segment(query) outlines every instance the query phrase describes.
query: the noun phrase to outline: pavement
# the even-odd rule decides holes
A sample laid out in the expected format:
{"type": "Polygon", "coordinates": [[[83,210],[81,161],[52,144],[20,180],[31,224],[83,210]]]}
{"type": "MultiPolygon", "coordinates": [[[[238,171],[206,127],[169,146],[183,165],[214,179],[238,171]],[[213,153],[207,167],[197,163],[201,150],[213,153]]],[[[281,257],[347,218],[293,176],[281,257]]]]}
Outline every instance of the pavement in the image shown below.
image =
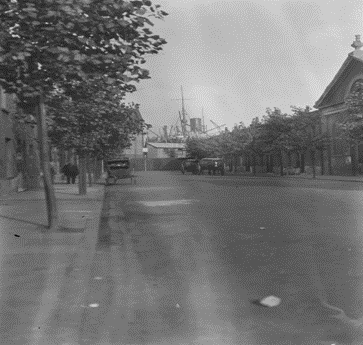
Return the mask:
{"type": "Polygon", "coordinates": [[[288,179],[304,179],[325,180],[340,181],[363,182],[363,175],[351,176],[329,175],[316,175],[315,177],[311,174],[305,174],[305,173],[293,175],[286,175],[282,176],[278,174],[270,173],[257,173],[254,175],[251,173],[231,173],[229,172],[225,175],[230,176],[237,176],[254,178],[263,177],[275,178],[288,179]]]}
{"type": "MultiPolygon", "coordinates": [[[[78,185],[56,184],[55,189],[61,226],[57,232],[50,232],[46,227],[47,223],[44,190],[26,191],[0,196],[0,308],[1,312],[0,323],[0,344],[8,345],[31,344],[35,345],[50,344],[44,335],[49,327],[50,320],[49,315],[57,308],[60,293],[67,293],[77,299],[79,306],[83,303],[83,286],[86,286],[88,263],[94,252],[94,243],[98,232],[104,197],[105,186],[101,183],[87,188],[87,196],[78,195],[78,185]],[[65,291],[70,265],[76,272],[76,286],[72,286],[72,291],[65,291]]],[[[55,344],[64,344],[68,335],[66,327],[60,335],[62,339],[56,340],[55,344]]],[[[78,315],[81,310],[72,310],[78,315]]]]}
{"type": "MultiPolygon", "coordinates": [[[[267,344],[294,345],[362,344],[363,302],[363,276],[361,266],[363,242],[360,185],[337,182],[321,183],[305,180],[183,175],[177,172],[137,172],[136,185],[124,181],[117,185],[107,187],[101,223],[97,237],[90,240],[86,267],[80,277],[76,270],[80,265],[64,258],[61,262],[69,272],[63,281],[59,276],[56,286],[62,285],[56,304],[48,307],[47,321],[38,316],[39,324],[43,321],[47,328],[38,338],[44,341],[31,344],[150,345],[210,345],[263,345],[267,344]],[[277,307],[269,308],[260,306],[257,302],[269,296],[278,297],[281,301],[277,307]]],[[[37,290],[43,298],[52,291],[50,287],[37,290]]]]}
{"type": "Polygon", "coordinates": [[[290,345],[361,345],[363,341],[363,273],[362,269],[363,227],[362,201],[360,184],[335,181],[320,182],[306,179],[278,178],[243,178],[236,176],[183,175],[179,172],[137,172],[136,185],[124,180],[113,186],[94,185],[86,196],[77,196],[77,185],[56,185],[62,227],[58,233],[47,233],[43,192],[27,192],[1,197],[3,212],[0,236],[0,344],[9,345],[174,345],[263,345],[267,344],[290,345]],[[258,302],[270,296],[280,298],[280,304],[270,308],[261,306],[258,302]]]}

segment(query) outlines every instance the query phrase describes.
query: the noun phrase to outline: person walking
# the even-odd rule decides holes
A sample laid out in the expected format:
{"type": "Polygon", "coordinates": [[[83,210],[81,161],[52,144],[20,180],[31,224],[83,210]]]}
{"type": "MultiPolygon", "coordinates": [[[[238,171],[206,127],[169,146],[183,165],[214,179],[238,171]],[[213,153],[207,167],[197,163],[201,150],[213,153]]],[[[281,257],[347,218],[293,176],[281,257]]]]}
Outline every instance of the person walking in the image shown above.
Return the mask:
{"type": "Polygon", "coordinates": [[[54,184],[55,180],[56,171],[55,166],[55,164],[52,160],[50,163],[51,180],[52,184],[54,184]]]}
{"type": "Polygon", "coordinates": [[[79,175],[79,171],[77,165],[73,164],[72,162],[68,162],[62,169],[62,173],[66,176],[67,180],[67,184],[70,184],[72,180],[72,184],[75,184],[76,177],[79,175]]]}

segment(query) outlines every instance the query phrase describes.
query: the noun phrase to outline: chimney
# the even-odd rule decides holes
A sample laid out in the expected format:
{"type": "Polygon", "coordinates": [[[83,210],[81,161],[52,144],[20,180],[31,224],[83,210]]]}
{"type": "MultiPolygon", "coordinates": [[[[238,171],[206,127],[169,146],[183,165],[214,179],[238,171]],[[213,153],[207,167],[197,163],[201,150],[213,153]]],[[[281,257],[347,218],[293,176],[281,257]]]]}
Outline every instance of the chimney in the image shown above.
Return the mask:
{"type": "Polygon", "coordinates": [[[355,39],[356,38],[354,42],[353,42],[351,46],[354,48],[356,49],[354,50],[360,50],[360,49],[363,45],[363,43],[361,41],[361,35],[355,35],[355,39]]]}

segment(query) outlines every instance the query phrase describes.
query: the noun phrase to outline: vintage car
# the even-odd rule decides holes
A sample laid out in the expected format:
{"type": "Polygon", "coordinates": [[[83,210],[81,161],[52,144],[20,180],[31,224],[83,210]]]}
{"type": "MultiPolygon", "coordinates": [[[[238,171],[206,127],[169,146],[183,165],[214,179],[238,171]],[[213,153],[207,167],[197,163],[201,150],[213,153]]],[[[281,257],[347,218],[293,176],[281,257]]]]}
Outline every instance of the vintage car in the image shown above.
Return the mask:
{"type": "Polygon", "coordinates": [[[110,185],[110,180],[113,179],[113,183],[116,184],[118,179],[132,178],[131,172],[130,169],[130,162],[129,158],[123,157],[122,158],[114,159],[108,159],[105,163],[105,169],[107,173],[106,181],[106,185],[110,185]]]}
{"type": "Polygon", "coordinates": [[[200,169],[199,160],[192,158],[187,158],[189,159],[184,159],[181,164],[181,171],[184,175],[186,172],[190,172],[195,175],[200,174],[200,169]]]}
{"type": "Polygon", "coordinates": [[[199,161],[200,169],[200,174],[202,174],[207,170],[209,175],[213,174],[214,175],[218,172],[222,175],[224,175],[225,171],[225,164],[223,159],[221,158],[204,158],[199,161]]]}

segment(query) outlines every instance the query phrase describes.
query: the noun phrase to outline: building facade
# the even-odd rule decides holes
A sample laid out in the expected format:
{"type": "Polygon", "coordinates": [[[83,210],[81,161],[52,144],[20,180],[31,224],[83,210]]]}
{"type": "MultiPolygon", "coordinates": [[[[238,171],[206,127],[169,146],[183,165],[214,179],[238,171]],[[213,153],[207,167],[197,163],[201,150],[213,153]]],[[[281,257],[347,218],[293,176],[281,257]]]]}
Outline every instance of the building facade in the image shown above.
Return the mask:
{"type": "Polygon", "coordinates": [[[148,152],[147,154],[147,158],[177,158],[186,157],[185,144],[183,143],[154,143],[151,142],[147,143],[148,152]]]}
{"type": "MultiPolygon", "coordinates": [[[[0,107],[1,111],[0,118],[0,140],[2,144],[0,146],[0,193],[4,194],[21,189],[36,189],[40,187],[39,168],[39,158],[36,140],[35,139],[37,135],[36,127],[25,123],[20,123],[16,118],[15,114],[23,111],[17,107],[16,95],[6,93],[0,86],[0,107]]],[[[28,119],[31,120],[31,115],[28,115],[28,119]]]]}
{"type": "Polygon", "coordinates": [[[343,119],[347,114],[348,110],[345,101],[356,84],[363,81],[363,52],[361,49],[363,45],[360,38],[360,35],[356,35],[356,39],[351,46],[356,50],[350,53],[337,73],[322,95],[314,105],[322,114],[322,130],[328,133],[331,139],[331,143],[324,154],[323,160],[324,170],[325,174],[336,175],[349,175],[363,172],[360,168],[363,163],[363,146],[362,142],[349,142],[339,138],[340,131],[336,123],[343,119]]]}
{"type": "Polygon", "coordinates": [[[146,137],[144,134],[140,134],[136,135],[134,140],[132,140],[130,148],[125,149],[123,153],[126,157],[131,158],[143,158],[144,154],[143,149],[145,147],[145,143],[146,137]]]}

